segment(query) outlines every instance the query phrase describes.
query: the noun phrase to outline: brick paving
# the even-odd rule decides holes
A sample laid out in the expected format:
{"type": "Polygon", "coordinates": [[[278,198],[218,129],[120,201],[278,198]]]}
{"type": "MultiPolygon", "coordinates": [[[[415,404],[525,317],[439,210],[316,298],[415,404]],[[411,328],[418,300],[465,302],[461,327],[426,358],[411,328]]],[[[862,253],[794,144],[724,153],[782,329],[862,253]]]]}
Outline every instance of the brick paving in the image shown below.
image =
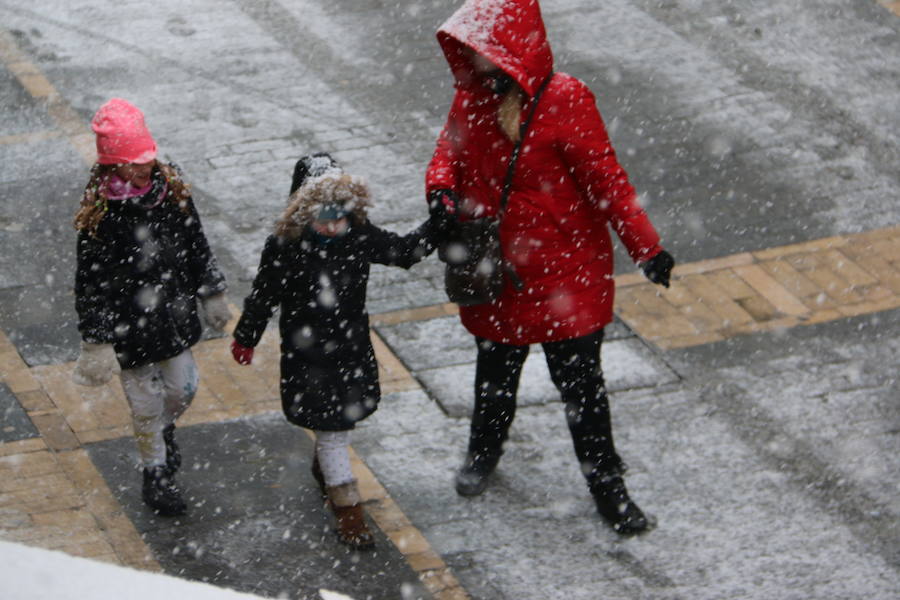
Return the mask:
{"type": "MultiPolygon", "coordinates": [[[[6,336],[0,332],[0,379],[16,396],[41,436],[0,444],[0,538],[67,553],[150,570],[161,568],[84,450],[85,445],[132,436],[130,412],[118,379],[96,388],[79,386],[71,382],[72,363],[28,368],[6,336]]],[[[279,353],[276,331],[267,331],[257,348],[252,366],[236,367],[229,351],[230,337],[208,340],[197,345],[193,350],[202,376],[199,391],[189,411],[179,421],[180,427],[281,412],[277,385],[279,353]]],[[[436,554],[356,453],[352,452],[351,461],[368,514],[419,575],[422,583],[436,600],[460,600],[468,597],[440,556],[436,554]]],[[[384,394],[417,388],[408,371],[374,332],[373,339],[384,394]]],[[[237,321],[229,323],[229,332],[237,321]]]]}
{"type": "Polygon", "coordinates": [[[720,341],[733,336],[813,324],[900,307],[900,227],[895,226],[863,233],[806,242],[677,266],[674,272],[671,288],[667,290],[653,286],[637,274],[617,277],[616,313],[639,335],[664,349],[676,348],[720,341]]]}
{"type": "MultiPolygon", "coordinates": [[[[84,418],[84,400],[72,403],[73,396],[61,392],[50,380],[34,377],[6,336],[0,333],[0,379],[12,390],[39,432],[39,436],[0,444],[0,537],[8,540],[150,570],[159,570],[159,567],[88,458],[75,431],[82,433],[94,423],[84,418]]],[[[70,380],[72,365],[64,365],[58,372],[60,379],[70,380]]]]}
{"type": "Polygon", "coordinates": [[[886,8],[895,14],[895,15],[900,16],[900,1],[894,0],[878,0],[878,3],[886,8]]]}

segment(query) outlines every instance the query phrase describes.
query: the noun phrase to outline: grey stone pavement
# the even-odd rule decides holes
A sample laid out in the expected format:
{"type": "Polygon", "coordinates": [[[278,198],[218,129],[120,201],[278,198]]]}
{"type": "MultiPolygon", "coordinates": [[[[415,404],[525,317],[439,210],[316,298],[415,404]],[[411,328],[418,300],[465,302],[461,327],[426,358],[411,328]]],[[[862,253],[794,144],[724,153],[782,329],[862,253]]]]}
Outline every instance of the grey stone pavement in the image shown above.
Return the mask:
{"type": "MultiPolygon", "coordinates": [[[[617,321],[604,348],[618,447],[630,466],[627,482],[636,500],[659,520],[659,528],[639,538],[620,540],[597,518],[575,463],[563,415],[537,347],[527,363],[516,422],[494,485],[478,499],[462,500],[452,490],[452,474],[464,451],[475,349],[453,316],[376,328],[421,385],[421,390],[386,395],[380,410],[355,433],[354,448],[474,599],[900,598],[900,311],[894,311],[661,353],[617,321]]],[[[717,0],[543,0],[542,6],[558,68],[582,77],[594,90],[617,149],[669,251],[682,263],[900,224],[900,18],[874,0],[803,3],[717,0]]],[[[376,194],[373,221],[403,232],[425,217],[423,173],[453,92],[433,31],[460,3],[443,1],[313,0],[105,2],[0,0],[0,23],[80,119],[85,132],[90,116],[108,97],[125,96],[143,109],[164,157],[180,163],[192,183],[206,230],[231,282],[231,299],[238,303],[248,289],[265,236],[286,198],[293,161],[306,152],[329,150],[349,170],[367,176],[376,194]]],[[[11,143],[12,136],[61,130],[42,100],[30,96],[8,70],[0,69],[0,326],[31,366],[74,360],[78,345],[71,294],[75,237],[70,225],[88,167],[63,134],[11,143]]],[[[370,313],[443,303],[439,264],[434,256],[409,271],[376,268],[369,290],[370,313]]],[[[389,556],[397,577],[361,583],[349,570],[346,591],[360,598],[413,597],[403,565],[389,556]]],[[[219,583],[274,596],[283,588],[258,584],[281,566],[288,544],[271,546],[271,568],[260,574],[250,567],[219,583]]],[[[209,529],[196,529],[193,548],[222,545],[217,557],[245,551],[238,535],[228,544],[226,517],[218,517],[209,529]]],[[[250,481],[225,509],[238,522],[284,524],[276,504],[240,519],[250,481]]],[[[209,579],[209,566],[159,559],[168,572],[209,579]]],[[[91,455],[111,482],[115,447],[92,448],[91,455]]],[[[152,549],[164,553],[156,528],[133,517],[152,549]]],[[[279,427],[277,419],[247,420],[226,427],[279,427]]],[[[314,510],[308,526],[313,537],[322,535],[314,510]]],[[[619,252],[619,273],[634,270],[619,252]]],[[[16,403],[0,388],[2,406],[16,403]]]]}
{"type": "Polygon", "coordinates": [[[429,597],[401,552],[379,530],[375,529],[376,549],[368,553],[354,552],[338,542],[318,487],[310,484],[309,472],[313,441],[275,414],[251,419],[191,426],[178,431],[186,459],[180,481],[191,507],[186,517],[175,519],[158,517],[146,510],[140,499],[140,479],[135,476],[133,440],[126,437],[88,445],[89,455],[166,573],[268,597],[319,600],[318,589],[337,590],[354,598],[403,596],[407,600],[429,597]]]}

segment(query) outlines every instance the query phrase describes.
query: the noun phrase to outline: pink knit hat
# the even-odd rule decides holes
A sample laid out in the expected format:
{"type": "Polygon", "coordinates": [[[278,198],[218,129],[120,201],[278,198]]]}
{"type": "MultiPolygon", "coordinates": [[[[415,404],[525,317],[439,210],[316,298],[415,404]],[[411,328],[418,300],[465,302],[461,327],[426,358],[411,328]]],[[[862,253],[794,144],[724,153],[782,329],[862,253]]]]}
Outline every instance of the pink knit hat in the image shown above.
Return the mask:
{"type": "Polygon", "coordinates": [[[143,113],[136,107],[127,101],[119,98],[113,98],[103,105],[96,113],[91,122],[92,129],[96,135],[96,145],[99,164],[107,164],[148,163],[157,157],[157,147],[145,123],[143,113]]]}

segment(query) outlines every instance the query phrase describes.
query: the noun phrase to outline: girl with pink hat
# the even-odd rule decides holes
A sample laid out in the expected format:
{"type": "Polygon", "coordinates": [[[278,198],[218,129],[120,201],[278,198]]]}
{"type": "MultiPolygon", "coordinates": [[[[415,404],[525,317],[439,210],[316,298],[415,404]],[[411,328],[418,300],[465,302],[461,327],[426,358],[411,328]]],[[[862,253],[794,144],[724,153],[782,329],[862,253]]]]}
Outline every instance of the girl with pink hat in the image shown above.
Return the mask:
{"type": "Polygon", "coordinates": [[[74,224],[78,232],[75,290],[78,327],[82,337],[81,350],[73,375],[76,384],[102,386],[117,372],[131,408],[136,442],[143,466],[142,500],[161,516],[183,515],[187,507],[174,478],[182,459],[174,438],[175,420],[188,408],[196,392],[200,377],[190,349],[201,339],[200,305],[207,325],[220,331],[231,317],[225,298],[226,282],[206,239],[189,187],[176,166],[157,161],[157,146],[146,125],[141,111],[125,100],[114,98],[99,108],[91,123],[96,139],[98,159],[92,170],[74,224]]]}

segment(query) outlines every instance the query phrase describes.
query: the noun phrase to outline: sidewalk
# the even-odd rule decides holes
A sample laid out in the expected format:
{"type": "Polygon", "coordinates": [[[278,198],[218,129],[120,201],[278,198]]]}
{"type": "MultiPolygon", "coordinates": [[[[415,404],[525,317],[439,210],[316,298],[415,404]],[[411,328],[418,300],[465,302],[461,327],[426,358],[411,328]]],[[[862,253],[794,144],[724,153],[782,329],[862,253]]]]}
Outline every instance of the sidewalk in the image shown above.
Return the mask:
{"type": "MultiPolygon", "coordinates": [[[[6,338],[0,352],[0,408],[6,416],[0,442],[0,538],[148,570],[156,570],[245,591],[269,595],[287,594],[292,598],[318,598],[317,589],[339,589],[357,598],[402,593],[406,599],[430,597],[449,600],[464,597],[452,575],[362,461],[354,453],[353,466],[368,513],[376,524],[377,551],[358,555],[340,545],[332,530],[331,518],[309,473],[312,441],[304,432],[283,422],[277,390],[278,349],[277,332],[269,330],[258,347],[253,367],[235,366],[228,350],[229,338],[209,339],[193,349],[203,378],[192,408],[179,420],[179,439],[186,457],[181,479],[192,509],[186,517],[174,520],[154,517],[140,501],[139,472],[127,405],[118,380],[96,389],[71,383],[72,363],[29,369],[6,338]]],[[[415,385],[389,354],[378,344],[382,383],[386,393],[415,385]]]]}
{"type": "Polygon", "coordinates": [[[141,505],[125,401],[116,382],[98,390],[71,385],[67,366],[26,368],[8,344],[3,352],[3,383],[22,407],[7,402],[2,452],[2,538],[268,595],[313,598],[321,586],[361,597],[390,598],[399,588],[406,598],[593,598],[601,588],[605,597],[856,597],[886,598],[900,586],[897,487],[897,371],[899,310],[733,339],[660,353],[620,322],[612,327],[603,352],[620,449],[630,465],[629,484],[637,500],[661,521],[657,530],[636,539],[620,540],[596,516],[572,455],[561,407],[537,350],[526,362],[518,416],[496,481],[482,498],[462,500],[452,489],[452,474],[464,450],[468,420],[466,389],[474,369],[470,342],[450,307],[375,316],[376,343],[385,395],[381,409],[355,434],[355,470],[362,483],[369,515],[378,529],[379,552],[354,556],[335,542],[308,472],[309,439],[282,421],[274,388],[277,357],[274,331],[267,332],[252,368],[231,367],[226,338],[203,341],[196,352],[203,376],[200,394],[178,427],[189,465],[182,479],[194,509],[178,521],[154,518],[141,505]]]}
{"type": "MultiPolygon", "coordinates": [[[[628,483],[637,501],[660,520],[658,529],[637,539],[620,540],[598,521],[572,455],[562,410],[538,356],[530,356],[523,381],[522,401],[495,484],[479,499],[454,498],[452,475],[464,452],[468,420],[443,416],[424,392],[405,392],[357,436],[356,448],[474,598],[891,598],[900,588],[900,504],[898,500],[898,363],[900,312],[892,312],[734,339],[655,355],[667,365],[655,384],[612,390],[617,445],[630,467],[628,483]]],[[[424,382],[470,379],[473,365],[428,368],[413,373],[424,382]],[[453,371],[445,379],[435,375],[434,370],[453,371]]],[[[397,328],[386,337],[405,360],[431,354],[397,328]]],[[[440,332],[441,346],[453,348],[465,337],[448,322],[421,325],[440,332]]],[[[609,360],[615,352],[604,356],[611,384],[634,363],[609,360]]],[[[428,387],[428,393],[443,405],[442,387],[428,387]]]]}

